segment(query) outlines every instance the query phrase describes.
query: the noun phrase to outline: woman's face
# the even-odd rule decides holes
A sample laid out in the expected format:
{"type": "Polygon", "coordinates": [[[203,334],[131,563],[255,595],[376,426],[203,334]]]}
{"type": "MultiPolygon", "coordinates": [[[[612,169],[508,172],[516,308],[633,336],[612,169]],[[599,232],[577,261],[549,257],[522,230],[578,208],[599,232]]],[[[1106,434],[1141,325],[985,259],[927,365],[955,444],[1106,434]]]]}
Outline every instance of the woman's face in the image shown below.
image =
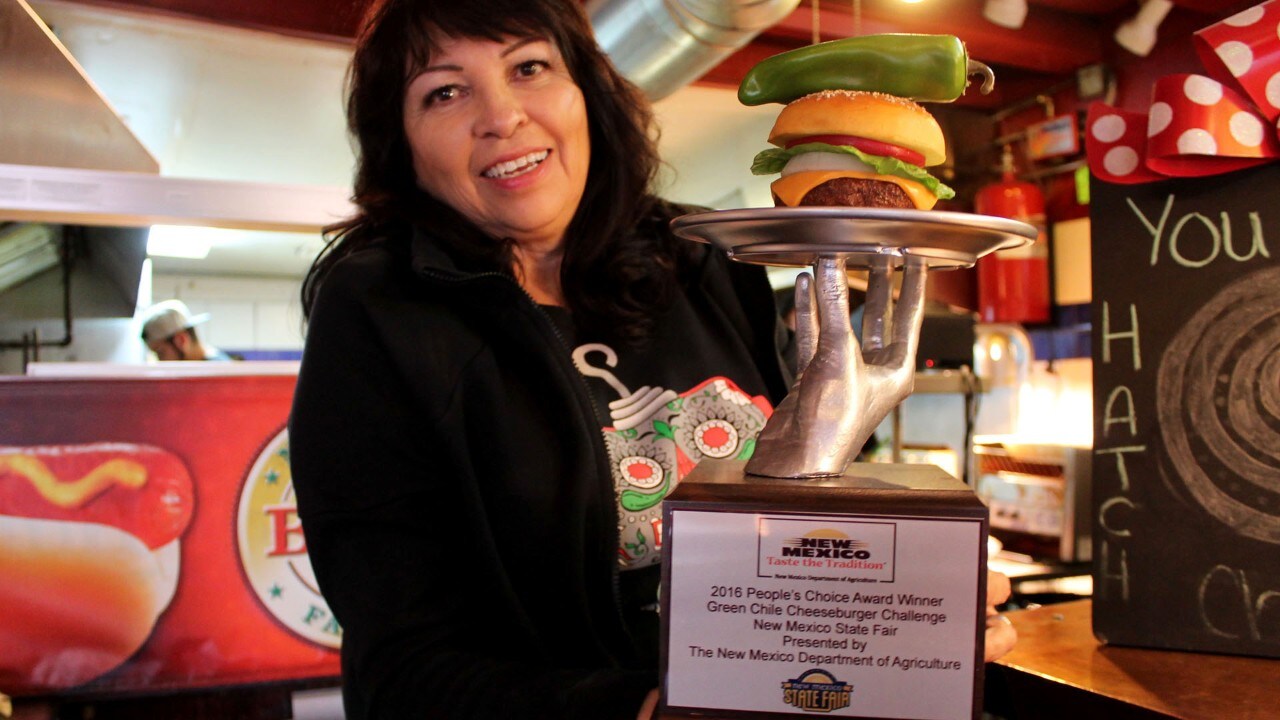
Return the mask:
{"type": "Polygon", "coordinates": [[[548,248],[558,246],[584,192],[591,155],[585,101],[554,44],[538,38],[505,38],[501,41],[442,37],[428,67],[409,81],[402,113],[418,185],[429,194],[452,207],[489,235],[499,238],[512,238],[522,245],[548,248]]]}

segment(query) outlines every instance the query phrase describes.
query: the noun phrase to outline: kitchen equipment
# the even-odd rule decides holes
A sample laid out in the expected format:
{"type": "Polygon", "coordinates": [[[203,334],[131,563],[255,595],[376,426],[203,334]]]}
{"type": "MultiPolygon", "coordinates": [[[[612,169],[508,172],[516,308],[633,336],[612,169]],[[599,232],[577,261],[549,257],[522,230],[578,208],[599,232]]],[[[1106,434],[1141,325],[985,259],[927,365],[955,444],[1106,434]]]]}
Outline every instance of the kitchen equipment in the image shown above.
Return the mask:
{"type": "Polygon", "coordinates": [[[974,372],[981,381],[983,395],[976,415],[974,435],[1012,435],[1019,427],[1021,394],[1029,379],[1035,352],[1030,338],[1020,325],[1012,324],[992,324],[980,323],[975,327],[974,372]]]}
{"type": "Polygon", "coordinates": [[[1002,542],[1005,550],[1043,561],[1084,562],[1092,558],[1091,487],[1091,449],[1048,445],[979,444],[975,447],[976,493],[989,506],[991,534],[1002,542]]]}
{"type": "Polygon", "coordinates": [[[971,312],[954,309],[940,303],[926,303],[916,361],[916,370],[933,370],[971,368],[974,364],[974,352],[976,315],[971,312]]]}

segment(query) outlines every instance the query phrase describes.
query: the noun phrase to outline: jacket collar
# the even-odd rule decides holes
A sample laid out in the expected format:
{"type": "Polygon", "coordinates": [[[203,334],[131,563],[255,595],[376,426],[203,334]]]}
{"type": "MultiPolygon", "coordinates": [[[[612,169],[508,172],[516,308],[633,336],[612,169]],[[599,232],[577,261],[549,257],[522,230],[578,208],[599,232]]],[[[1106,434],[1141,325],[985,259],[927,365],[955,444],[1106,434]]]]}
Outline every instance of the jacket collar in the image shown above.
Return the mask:
{"type": "Polygon", "coordinates": [[[416,274],[445,275],[458,280],[475,274],[459,269],[454,259],[444,248],[442,243],[424,229],[415,225],[410,240],[410,253],[411,267],[416,274]]]}

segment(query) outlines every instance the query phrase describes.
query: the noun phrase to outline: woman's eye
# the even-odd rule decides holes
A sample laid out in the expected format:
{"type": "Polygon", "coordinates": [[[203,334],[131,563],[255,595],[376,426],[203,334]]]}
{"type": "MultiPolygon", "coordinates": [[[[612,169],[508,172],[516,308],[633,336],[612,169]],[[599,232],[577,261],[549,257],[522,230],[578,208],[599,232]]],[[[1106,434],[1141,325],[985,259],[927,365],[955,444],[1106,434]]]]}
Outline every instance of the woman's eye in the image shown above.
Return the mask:
{"type": "Polygon", "coordinates": [[[454,85],[447,85],[435,89],[427,93],[424,99],[424,105],[429,106],[452,100],[460,94],[459,88],[454,85]]]}
{"type": "Polygon", "coordinates": [[[517,75],[524,77],[529,77],[537,75],[549,67],[549,63],[542,60],[530,60],[519,64],[516,68],[517,75]]]}

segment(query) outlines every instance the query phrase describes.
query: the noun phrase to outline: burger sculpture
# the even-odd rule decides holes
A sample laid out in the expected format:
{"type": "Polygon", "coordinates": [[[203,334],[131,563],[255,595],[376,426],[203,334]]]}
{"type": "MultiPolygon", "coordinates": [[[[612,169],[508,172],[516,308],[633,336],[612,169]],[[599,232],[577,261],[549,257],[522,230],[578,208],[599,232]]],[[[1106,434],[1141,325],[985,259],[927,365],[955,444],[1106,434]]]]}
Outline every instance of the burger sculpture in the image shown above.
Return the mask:
{"type": "MultiPolygon", "coordinates": [[[[751,69],[739,87],[739,100],[748,105],[784,103],[768,139],[775,146],[756,155],[752,169],[756,175],[781,174],[770,186],[775,204],[782,207],[817,206],[926,211],[955,193],[926,170],[946,160],[945,140],[938,122],[917,102],[950,102],[965,92],[970,75],[981,74],[985,92],[995,83],[990,68],[969,58],[962,42],[956,36],[889,34],[856,37],[809,46],[768,58],[751,69]]],[[[803,478],[841,475],[883,418],[912,391],[915,358],[923,312],[927,260],[910,249],[898,246],[904,271],[902,288],[894,304],[891,256],[872,248],[881,238],[871,231],[842,253],[828,234],[826,246],[797,244],[795,258],[812,263],[816,274],[797,277],[798,345],[801,349],[800,379],[759,436],[757,451],[744,470],[747,474],[784,478],[803,478]],[[851,257],[872,260],[861,348],[850,327],[846,272],[851,257]]]]}
{"type": "Polygon", "coordinates": [[[964,93],[971,75],[983,76],[982,92],[989,92],[995,80],[989,67],[969,58],[961,40],[951,35],[884,34],[855,37],[812,45],[768,58],[751,69],[739,87],[738,100],[747,105],[785,103],[768,139],[775,146],[756,155],[751,171],[756,175],[782,174],[770,187],[777,206],[849,206],[929,210],[941,199],[953,198],[954,192],[925,169],[945,162],[945,140],[937,121],[918,102],[951,102],[964,93]]]}

